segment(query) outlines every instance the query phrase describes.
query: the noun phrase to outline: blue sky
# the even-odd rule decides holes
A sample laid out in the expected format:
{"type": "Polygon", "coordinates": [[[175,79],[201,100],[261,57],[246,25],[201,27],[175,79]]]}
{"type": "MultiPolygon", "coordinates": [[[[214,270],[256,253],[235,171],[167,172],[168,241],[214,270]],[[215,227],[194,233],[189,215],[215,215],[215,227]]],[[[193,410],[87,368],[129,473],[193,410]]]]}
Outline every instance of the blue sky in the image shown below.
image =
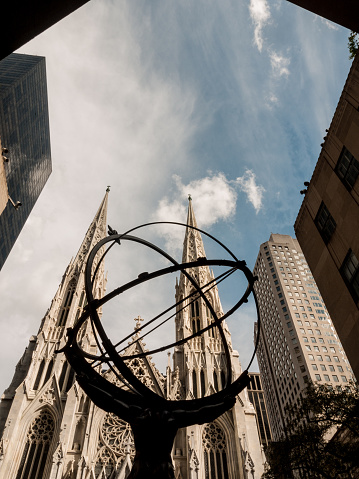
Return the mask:
{"type": "MultiPolygon", "coordinates": [[[[347,46],[348,31],[285,1],[248,0],[198,1],[135,1],[93,0],[22,48],[20,52],[46,56],[47,68],[53,172],[0,275],[0,315],[4,346],[0,354],[1,373],[0,390],[6,387],[31,334],[36,333],[70,259],[75,254],[106,189],[110,184],[109,222],[118,232],[153,219],[185,221],[187,194],[191,193],[198,223],[225,243],[253,268],[260,244],[268,239],[271,232],[294,235],[293,226],[302,199],[299,192],[310,178],[320,151],[320,144],[332,117],[350,67],[347,46]]],[[[234,343],[244,367],[252,349],[254,308],[251,304],[229,324],[234,343]]],[[[182,233],[166,233],[156,240],[176,255],[180,251],[182,233]]],[[[151,300],[175,293],[171,284],[166,291],[152,293],[151,300]]],[[[236,294],[230,287],[222,299],[224,309],[236,294]]]]}

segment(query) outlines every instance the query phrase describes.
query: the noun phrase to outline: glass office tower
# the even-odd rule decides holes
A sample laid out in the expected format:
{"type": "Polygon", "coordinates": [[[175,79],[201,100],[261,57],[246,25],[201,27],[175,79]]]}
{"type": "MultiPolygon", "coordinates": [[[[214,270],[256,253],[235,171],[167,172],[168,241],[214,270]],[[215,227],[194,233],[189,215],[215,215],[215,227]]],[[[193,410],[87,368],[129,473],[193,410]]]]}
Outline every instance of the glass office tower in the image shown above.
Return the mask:
{"type": "Polygon", "coordinates": [[[0,215],[0,269],[1,269],[45,184],[52,170],[51,158],[45,59],[46,58],[21,54],[12,54],[0,62],[0,135],[3,155],[1,159],[5,172],[5,177],[9,199],[5,208],[0,215]],[[21,203],[20,207],[17,202],[21,203]]]}

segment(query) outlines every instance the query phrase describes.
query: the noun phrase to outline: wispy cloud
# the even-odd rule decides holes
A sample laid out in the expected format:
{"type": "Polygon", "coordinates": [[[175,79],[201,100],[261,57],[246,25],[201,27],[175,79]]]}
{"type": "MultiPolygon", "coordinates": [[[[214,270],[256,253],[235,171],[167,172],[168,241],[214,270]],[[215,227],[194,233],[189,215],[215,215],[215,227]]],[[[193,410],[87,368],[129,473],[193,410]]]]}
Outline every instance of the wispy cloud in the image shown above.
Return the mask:
{"type": "Polygon", "coordinates": [[[242,177],[237,177],[236,182],[242,191],[246,193],[248,201],[252,204],[255,209],[257,214],[262,208],[263,195],[265,191],[264,187],[256,183],[256,176],[252,170],[247,169],[245,173],[242,177]]]}
{"type": "Polygon", "coordinates": [[[273,74],[280,77],[283,76],[288,76],[290,72],[289,73],[289,69],[290,59],[282,55],[275,51],[271,51],[269,54],[270,56],[270,60],[273,74]]]}
{"type": "Polygon", "coordinates": [[[254,41],[259,51],[262,51],[263,46],[263,42],[262,31],[264,27],[269,21],[271,17],[269,6],[266,0],[250,0],[249,10],[252,21],[254,24],[254,41]]]}
{"type": "Polygon", "coordinates": [[[338,30],[338,26],[330,21],[322,17],[320,17],[320,19],[322,22],[323,23],[330,29],[334,30],[338,30]]]}

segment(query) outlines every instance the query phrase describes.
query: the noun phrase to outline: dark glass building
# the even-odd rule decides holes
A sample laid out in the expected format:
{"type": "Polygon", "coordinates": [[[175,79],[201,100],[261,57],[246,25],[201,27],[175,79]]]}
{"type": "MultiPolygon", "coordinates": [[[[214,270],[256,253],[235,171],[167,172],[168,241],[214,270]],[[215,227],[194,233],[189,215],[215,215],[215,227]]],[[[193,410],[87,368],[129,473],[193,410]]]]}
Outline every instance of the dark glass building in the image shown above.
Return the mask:
{"type": "Polygon", "coordinates": [[[268,419],[267,409],[263,390],[259,373],[249,373],[250,383],[247,389],[249,398],[255,408],[257,416],[257,425],[261,444],[265,450],[266,448],[272,440],[272,436],[270,427],[268,419]]]}
{"type": "MultiPolygon", "coordinates": [[[[45,184],[52,170],[51,158],[45,59],[44,57],[26,55],[22,54],[11,54],[0,62],[0,136],[2,147],[8,150],[1,159],[4,167],[9,198],[5,208],[0,215],[0,270],[3,265],[45,184]],[[20,207],[13,207],[18,202],[22,203],[20,207]]],[[[1,184],[2,190],[7,186],[1,184]]]]}

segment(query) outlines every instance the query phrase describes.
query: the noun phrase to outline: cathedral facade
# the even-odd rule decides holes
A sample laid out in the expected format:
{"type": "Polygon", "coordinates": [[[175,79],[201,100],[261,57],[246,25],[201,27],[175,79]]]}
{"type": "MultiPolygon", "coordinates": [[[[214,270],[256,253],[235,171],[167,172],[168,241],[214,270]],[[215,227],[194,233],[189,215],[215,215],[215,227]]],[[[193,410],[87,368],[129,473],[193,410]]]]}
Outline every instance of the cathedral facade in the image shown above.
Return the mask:
{"type": "MultiPolygon", "coordinates": [[[[106,236],[108,190],[75,257],[69,264],[50,307],[41,322],[38,334],[30,338],[30,342],[16,368],[12,382],[1,398],[0,409],[0,479],[126,479],[131,469],[135,450],[130,426],[119,418],[96,407],[81,389],[72,370],[63,353],[55,353],[65,345],[67,327],[72,327],[81,314],[86,302],[84,290],[84,269],[89,252],[98,241],[106,236]]],[[[260,445],[256,423],[255,411],[245,390],[238,396],[234,407],[210,424],[195,425],[179,430],[174,443],[173,458],[176,479],[259,479],[263,472],[264,456],[260,445]]],[[[215,328],[175,348],[172,367],[170,360],[165,376],[159,372],[149,356],[133,359],[130,363],[131,369],[143,382],[158,394],[169,399],[191,399],[210,394],[221,389],[224,382],[226,363],[221,343],[215,328]]],[[[177,311],[175,322],[176,340],[187,337],[210,323],[212,319],[204,302],[198,297],[186,308],[177,311]]],[[[201,234],[197,231],[187,227],[184,241],[183,261],[192,261],[205,255],[201,234]]],[[[144,344],[139,337],[140,318],[136,318],[133,340],[126,351],[126,355],[144,352],[144,344]]],[[[237,351],[233,350],[227,325],[223,322],[223,327],[230,348],[234,380],[242,373],[237,351]]],[[[189,295],[192,287],[185,276],[181,274],[176,284],[176,301],[189,295]]],[[[191,272],[201,286],[214,279],[209,267],[196,267],[191,272]]],[[[96,352],[96,342],[90,327],[84,330],[81,340],[83,347],[90,352],[96,352]]],[[[217,315],[223,315],[217,288],[213,287],[207,294],[217,315]]],[[[103,297],[107,279],[102,268],[96,279],[96,297],[103,297]]],[[[191,200],[189,204],[187,224],[197,227],[191,200]]]]}

